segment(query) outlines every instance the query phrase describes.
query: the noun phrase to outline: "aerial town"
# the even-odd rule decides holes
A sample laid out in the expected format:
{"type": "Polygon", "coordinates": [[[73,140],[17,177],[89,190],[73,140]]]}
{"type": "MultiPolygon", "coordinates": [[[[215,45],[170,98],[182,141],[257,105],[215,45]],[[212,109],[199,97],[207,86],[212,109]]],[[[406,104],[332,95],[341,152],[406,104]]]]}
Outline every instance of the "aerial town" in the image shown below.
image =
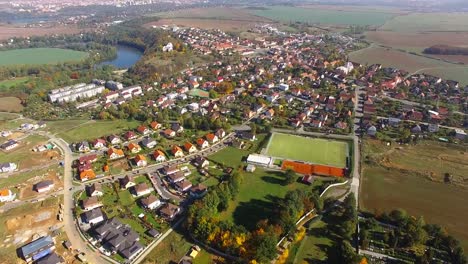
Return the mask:
{"type": "MultiPolygon", "coordinates": [[[[410,71],[377,63],[360,63],[349,55],[364,49],[362,38],[336,31],[312,31],[300,24],[294,31],[279,23],[255,22],[237,35],[221,29],[171,23],[146,24],[133,43],[120,35],[119,47],[127,43],[144,50],[135,64],[124,69],[90,64],[79,70],[71,61],[32,68],[26,76],[21,75],[22,68],[5,68],[0,76],[19,75],[0,82],[6,106],[15,100],[20,101],[21,111],[0,109],[0,217],[4,226],[1,230],[0,263],[235,263],[467,263],[464,253],[468,239],[465,210],[468,156],[468,84],[420,71],[410,71]],[[421,204],[440,210],[451,202],[454,208],[436,214],[421,204]],[[430,200],[452,192],[453,197],[442,199],[443,206],[430,200]],[[7,81],[20,83],[8,88],[1,83],[7,81]],[[151,44],[140,44],[141,39],[151,39],[151,44]],[[191,57],[179,65],[178,59],[191,57]],[[161,36],[154,42],[152,33],[161,36]]],[[[7,40],[4,45],[23,47],[37,41],[66,42],[56,35],[38,38],[7,40]]],[[[108,1],[101,4],[149,5],[159,1],[108,1]]],[[[47,3],[47,8],[60,10],[69,4],[65,3],[47,3]]],[[[96,38],[96,43],[112,43],[82,32],[79,39],[96,38]]],[[[35,6],[35,2],[24,1],[13,4],[18,7],[35,6]]],[[[106,48],[85,44],[102,52],[106,48]]]]}

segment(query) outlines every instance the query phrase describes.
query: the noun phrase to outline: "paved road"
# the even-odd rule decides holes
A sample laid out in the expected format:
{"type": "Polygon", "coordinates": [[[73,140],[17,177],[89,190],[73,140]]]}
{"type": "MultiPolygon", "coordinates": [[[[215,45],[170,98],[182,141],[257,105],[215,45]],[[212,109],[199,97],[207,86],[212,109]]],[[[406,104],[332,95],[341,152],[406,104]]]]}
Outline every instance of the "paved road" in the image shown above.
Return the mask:
{"type": "Polygon", "coordinates": [[[67,142],[60,138],[58,138],[45,132],[39,134],[49,137],[52,142],[62,150],[64,157],[64,205],[64,212],[63,216],[64,228],[69,240],[75,249],[78,249],[82,252],[84,252],[89,263],[94,264],[98,264],[106,262],[100,257],[100,253],[97,252],[88,248],[87,242],[82,239],[78,230],[75,224],[75,220],[73,215],[74,201],[73,196],[75,189],[73,189],[73,174],[72,169],[73,155],[67,142]]]}

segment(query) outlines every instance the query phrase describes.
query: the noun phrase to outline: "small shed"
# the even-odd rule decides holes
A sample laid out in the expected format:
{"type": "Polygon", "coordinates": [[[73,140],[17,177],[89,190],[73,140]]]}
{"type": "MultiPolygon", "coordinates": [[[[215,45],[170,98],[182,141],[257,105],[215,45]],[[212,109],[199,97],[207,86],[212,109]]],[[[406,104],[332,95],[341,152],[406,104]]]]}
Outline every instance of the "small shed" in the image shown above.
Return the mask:
{"type": "Polygon", "coordinates": [[[246,171],[249,172],[253,173],[256,169],[255,165],[251,164],[248,164],[246,168],[246,171]]]}

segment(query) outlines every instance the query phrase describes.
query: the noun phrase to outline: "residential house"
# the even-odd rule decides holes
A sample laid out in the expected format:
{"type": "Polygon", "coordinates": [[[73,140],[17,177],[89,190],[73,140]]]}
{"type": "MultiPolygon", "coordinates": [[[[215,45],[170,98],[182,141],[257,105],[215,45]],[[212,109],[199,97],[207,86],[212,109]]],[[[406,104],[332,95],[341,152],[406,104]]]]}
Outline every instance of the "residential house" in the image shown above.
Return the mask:
{"type": "Polygon", "coordinates": [[[344,130],[348,127],[347,123],[342,121],[340,121],[335,124],[335,128],[339,129],[344,130]]]}
{"type": "Polygon", "coordinates": [[[142,182],[144,183],[140,183],[134,186],[133,188],[135,195],[139,197],[139,196],[143,196],[148,194],[151,193],[151,187],[150,189],[146,182],[142,182]]]}
{"type": "Polygon", "coordinates": [[[120,138],[121,137],[119,137],[116,135],[112,135],[108,137],[108,142],[113,145],[120,144],[122,142],[120,138]]]}
{"type": "Polygon", "coordinates": [[[256,135],[252,133],[248,132],[245,132],[241,133],[241,138],[244,139],[251,141],[255,141],[256,139],[256,135]]]}
{"type": "Polygon", "coordinates": [[[19,146],[19,143],[16,141],[12,139],[11,139],[6,142],[0,145],[0,148],[6,151],[9,151],[19,146]]]}
{"type": "Polygon", "coordinates": [[[209,161],[205,158],[201,156],[197,156],[194,160],[193,158],[193,163],[196,167],[200,168],[204,168],[208,166],[209,166],[209,161]]]}
{"type": "Polygon", "coordinates": [[[192,183],[189,181],[185,179],[181,181],[175,183],[175,187],[176,187],[178,191],[182,192],[186,192],[187,191],[192,187],[192,183]]]}
{"type": "Polygon", "coordinates": [[[179,146],[174,145],[171,150],[172,155],[176,158],[180,158],[184,156],[184,154],[182,150],[179,146]]]}
{"type": "Polygon", "coordinates": [[[161,171],[164,175],[168,175],[173,174],[180,171],[180,170],[176,165],[172,165],[170,166],[165,166],[161,171]]]}
{"type": "Polygon", "coordinates": [[[135,186],[136,184],[132,176],[131,176],[128,175],[124,177],[119,179],[120,184],[120,188],[123,189],[129,189],[131,187],[135,186]]]}
{"type": "Polygon", "coordinates": [[[185,151],[189,153],[189,154],[193,153],[197,151],[197,149],[192,143],[188,142],[187,141],[184,145],[184,147],[185,151]]]}
{"type": "Polygon", "coordinates": [[[198,138],[196,141],[197,144],[200,149],[204,149],[209,147],[209,145],[208,141],[202,138],[198,138]]]}
{"type": "Polygon", "coordinates": [[[168,203],[161,208],[159,212],[160,212],[161,216],[169,220],[171,220],[175,218],[181,211],[179,207],[173,204],[169,203],[168,203]]]}
{"type": "Polygon", "coordinates": [[[126,262],[134,258],[144,249],[142,245],[138,242],[140,238],[138,234],[128,225],[123,225],[116,217],[111,219],[107,220],[94,229],[94,233],[96,234],[96,238],[100,243],[105,248],[114,254],[117,253],[127,260],[126,262]]]}
{"type": "Polygon", "coordinates": [[[19,255],[20,256],[28,263],[33,263],[31,262],[41,258],[41,256],[46,256],[55,249],[55,243],[52,237],[50,236],[45,236],[37,239],[27,244],[22,246],[18,251],[19,255]]]}
{"type": "Polygon", "coordinates": [[[147,166],[147,161],[145,156],[138,154],[140,155],[136,155],[136,157],[134,159],[135,164],[139,167],[142,167],[147,166]]]}
{"type": "Polygon", "coordinates": [[[81,214],[81,218],[84,223],[89,223],[87,224],[95,225],[105,220],[105,215],[100,208],[96,208],[89,211],[85,212],[81,214]]]}
{"type": "Polygon", "coordinates": [[[152,194],[148,196],[141,199],[140,198],[140,202],[143,208],[150,210],[154,210],[155,209],[161,205],[161,201],[154,195],[152,194]]]}
{"type": "Polygon", "coordinates": [[[82,182],[94,179],[96,178],[96,175],[93,169],[90,168],[82,171],[81,171],[79,175],[80,179],[82,182]]]}
{"type": "Polygon", "coordinates": [[[142,139],[141,144],[145,147],[150,149],[155,147],[157,144],[156,140],[153,140],[155,139],[148,137],[146,137],[142,139]]]}
{"type": "Polygon", "coordinates": [[[421,126],[417,125],[416,125],[411,128],[411,132],[415,134],[420,134],[422,131],[421,126]]]}
{"type": "Polygon", "coordinates": [[[49,191],[54,188],[54,182],[50,180],[46,180],[39,182],[35,184],[34,189],[39,193],[41,193],[49,191]]]}
{"type": "Polygon", "coordinates": [[[370,126],[367,130],[367,134],[370,136],[375,136],[377,132],[377,128],[374,126],[370,126]]]}
{"type": "Polygon", "coordinates": [[[431,133],[435,133],[439,131],[439,125],[437,124],[429,124],[428,127],[428,131],[431,133]]]}
{"type": "Polygon", "coordinates": [[[98,196],[93,196],[95,197],[90,197],[83,200],[82,203],[82,208],[87,211],[97,208],[102,206],[102,205],[99,201],[97,197],[98,196]]]}
{"type": "Polygon", "coordinates": [[[17,164],[13,163],[9,162],[11,163],[1,163],[0,166],[0,172],[5,173],[9,172],[13,172],[13,171],[17,170],[17,164]]]}
{"type": "Polygon", "coordinates": [[[455,129],[455,138],[459,139],[460,140],[464,140],[466,138],[467,134],[463,129],[455,129]]]}
{"type": "Polygon", "coordinates": [[[129,143],[127,147],[130,152],[135,154],[136,153],[140,152],[142,150],[140,146],[137,144],[132,142],[130,143],[129,143]]]}
{"type": "Polygon", "coordinates": [[[226,135],[226,133],[224,129],[218,129],[215,133],[215,135],[219,138],[217,139],[221,139],[225,137],[226,135]]]}
{"type": "Polygon", "coordinates": [[[133,131],[129,131],[124,134],[124,138],[128,141],[133,140],[137,138],[137,136],[133,131]]]}
{"type": "Polygon", "coordinates": [[[166,138],[172,138],[176,136],[176,132],[170,129],[165,129],[163,133],[166,138]]]}
{"type": "Polygon", "coordinates": [[[215,143],[219,142],[219,137],[216,135],[212,133],[206,135],[206,140],[211,144],[217,144],[215,143]]]}
{"type": "Polygon", "coordinates": [[[155,150],[153,153],[153,157],[156,162],[162,162],[166,161],[166,155],[160,150],[155,150]]]}
{"type": "Polygon", "coordinates": [[[119,159],[125,157],[123,150],[114,148],[113,149],[112,147],[108,149],[107,153],[110,160],[114,160],[119,159]]]}
{"type": "Polygon", "coordinates": [[[97,160],[97,155],[95,154],[91,154],[89,155],[83,156],[78,159],[79,164],[83,164],[96,162],[97,160]]]}
{"type": "Polygon", "coordinates": [[[92,197],[97,196],[102,196],[103,194],[102,187],[101,185],[97,183],[94,183],[87,187],[87,190],[88,196],[92,197]]]}
{"type": "Polygon", "coordinates": [[[183,126],[182,126],[178,123],[174,123],[171,125],[171,129],[177,133],[182,133],[184,130],[183,126]]]}
{"type": "Polygon", "coordinates": [[[323,125],[321,120],[315,119],[316,120],[311,120],[313,121],[309,124],[313,127],[316,128],[321,128],[322,126],[323,125]]]}
{"type": "Polygon", "coordinates": [[[206,186],[200,183],[194,186],[190,189],[190,196],[191,196],[198,199],[199,198],[201,198],[207,193],[208,189],[206,186]]]}
{"type": "Polygon", "coordinates": [[[106,146],[106,141],[104,139],[98,138],[99,139],[95,139],[92,143],[94,149],[100,149],[106,146]]]}
{"type": "Polygon", "coordinates": [[[59,256],[54,252],[53,252],[36,261],[35,264],[65,264],[65,263],[64,259],[60,256],[59,256]]]}
{"type": "Polygon", "coordinates": [[[3,189],[1,190],[0,191],[0,202],[10,202],[14,200],[15,200],[16,196],[17,195],[10,190],[8,189],[3,189]]]}
{"type": "Polygon", "coordinates": [[[154,130],[156,131],[157,130],[162,128],[162,125],[159,123],[155,121],[154,121],[150,123],[150,127],[154,130]]]}
{"type": "Polygon", "coordinates": [[[167,175],[168,179],[172,184],[176,183],[185,179],[185,176],[183,172],[181,171],[177,171],[177,172],[170,174],[167,175]]]}
{"type": "Polygon", "coordinates": [[[150,134],[152,132],[145,126],[141,125],[137,127],[137,131],[141,134],[145,136],[146,135],[150,134]]]}
{"type": "Polygon", "coordinates": [[[77,151],[82,152],[88,152],[90,151],[90,147],[88,142],[87,141],[83,141],[83,142],[78,143],[76,146],[77,151]]]}

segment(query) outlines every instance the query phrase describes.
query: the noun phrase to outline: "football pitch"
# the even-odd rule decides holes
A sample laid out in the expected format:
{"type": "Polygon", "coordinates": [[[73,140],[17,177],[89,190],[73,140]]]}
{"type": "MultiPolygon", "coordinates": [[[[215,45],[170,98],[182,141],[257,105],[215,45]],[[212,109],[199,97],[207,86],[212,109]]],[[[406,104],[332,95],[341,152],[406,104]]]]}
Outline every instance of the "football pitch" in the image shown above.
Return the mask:
{"type": "Polygon", "coordinates": [[[279,158],[308,162],[315,164],[327,165],[339,167],[343,168],[346,167],[346,158],[348,155],[348,144],[344,142],[326,139],[312,138],[305,137],[286,134],[273,133],[267,147],[266,155],[279,158]]]}

